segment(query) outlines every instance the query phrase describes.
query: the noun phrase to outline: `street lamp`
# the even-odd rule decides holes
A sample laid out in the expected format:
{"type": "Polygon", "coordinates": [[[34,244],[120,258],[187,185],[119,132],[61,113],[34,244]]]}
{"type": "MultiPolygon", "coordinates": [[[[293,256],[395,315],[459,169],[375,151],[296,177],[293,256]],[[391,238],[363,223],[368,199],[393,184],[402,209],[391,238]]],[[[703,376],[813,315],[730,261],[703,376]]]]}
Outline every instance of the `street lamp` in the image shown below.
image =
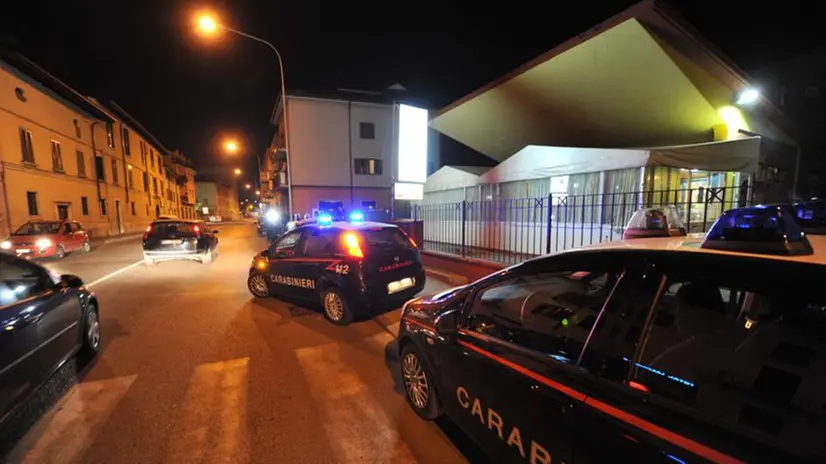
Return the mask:
{"type": "MultiPolygon", "coordinates": [[[[290,159],[291,155],[290,148],[289,118],[287,108],[283,60],[279,51],[273,44],[266,40],[230,27],[220,23],[214,14],[202,13],[196,19],[196,25],[199,32],[205,36],[213,36],[222,31],[228,31],[240,36],[259,42],[269,47],[276,55],[278,62],[280,74],[281,94],[284,116],[284,125],[287,175],[289,179],[288,188],[288,208],[291,216],[293,211],[292,188],[291,166],[290,159]]],[[[261,169],[261,161],[259,156],[259,174],[261,169]]]]}
{"type": "Polygon", "coordinates": [[[251,185],[249,184],[245,184],[245,189],[251,189],[251,185]]]}
{"type": "Polygon", "coordinates": [[[259,196],[260,195],[260,191],[258,190],[256,190],[255,193],[256,196],[259,196]]]}
{"type": "Polygon", "coordinates": [[[232,140],[228,140],[224,142],[224,147],[227,152],[233,154],[237,153],[239,149],[238,143],[236,141],[232,140]]]}
{"type": "Polygon", "coordinates": [[[235,176],[240,176],[242,173],[241,169],[239,168],[235,168],[234,171],[235,176]]]}

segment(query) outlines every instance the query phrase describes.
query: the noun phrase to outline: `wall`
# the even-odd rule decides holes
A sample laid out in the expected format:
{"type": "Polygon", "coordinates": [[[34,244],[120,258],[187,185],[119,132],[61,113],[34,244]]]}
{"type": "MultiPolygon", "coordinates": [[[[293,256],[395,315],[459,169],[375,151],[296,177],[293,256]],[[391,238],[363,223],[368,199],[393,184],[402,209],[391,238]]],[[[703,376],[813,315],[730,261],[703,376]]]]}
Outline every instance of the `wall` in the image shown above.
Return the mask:
{"type": "Polygon", "coordinates": [[[353,102],[351,109],[350,129],[353,159],[361,158],[376,159],[382,160],[382,175],[365,175],[355,174],[354,165],[350,165],[354,173],[352,185],[362,187],[390,187],[392,180],[392,170],[395,169],[393,157],[393,114],[392,107],[388,105],[379,105],[353,102]],[[360,139],[360,122],[374,123],[374,139],[360,139]]]}
{"type": "MultiPolygon", "coordinates": [[[[294,213],[302,215],[312,213],[313,209],[318,207],[318,201],[342,201],[346,208],[350,203],[351,191],[349,187],[293,187],[293,195],[294,213]]],[[[352,192],[355,208],[361,208],[361,201],[376,201],[376,209],[389,209],[391,192],[389,188],[375,188],[355,187],[352,192]]]]}

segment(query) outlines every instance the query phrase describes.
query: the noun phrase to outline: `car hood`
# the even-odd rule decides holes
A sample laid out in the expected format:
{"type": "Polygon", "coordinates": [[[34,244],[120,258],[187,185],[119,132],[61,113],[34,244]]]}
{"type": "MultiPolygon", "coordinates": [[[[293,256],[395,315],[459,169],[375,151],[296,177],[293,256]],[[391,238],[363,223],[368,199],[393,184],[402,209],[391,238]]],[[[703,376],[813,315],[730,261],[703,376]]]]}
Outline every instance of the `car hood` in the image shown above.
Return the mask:
{"type": "Polygon", "coordinates": [[[422,322],[430,322],[443,312],[448,305],[455,300],[464,298],[469,291],[469,286],[465,285],[448,289],[433,295],[419,297],[408,301],[405,305],[404,316],[407,317],[420,320],[422,322]]]}

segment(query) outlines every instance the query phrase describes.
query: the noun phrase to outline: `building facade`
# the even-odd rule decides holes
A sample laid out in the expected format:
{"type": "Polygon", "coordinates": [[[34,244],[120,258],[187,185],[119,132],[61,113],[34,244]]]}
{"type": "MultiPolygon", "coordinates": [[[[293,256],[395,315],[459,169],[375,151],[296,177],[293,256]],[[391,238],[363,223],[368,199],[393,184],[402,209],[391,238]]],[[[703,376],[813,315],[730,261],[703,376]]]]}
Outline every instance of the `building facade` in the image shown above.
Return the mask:
{"type": "Polygon", "coordinates": [[[0,207],[0,235],[7,235],[31,219],[51,220],[65,218],[79,221],[92,237],[98,237],[142,231],[154,217],[170,213],[176,209],[175,204],[162,196],[168,182],[164,174],[162,155],[167,151],[155,138],[121,108],[112,102],[104,104],[92,98],[82,96],[23,57],[6,53],[0,56],[0,207]]]}
{"type": "Polygon", "coordinates": [[[229,221],[235,219],[239,213],[237,193],[234,188],[216,181],[208,180],[196,180],[195,185],[196,205],[198,217],[208,220],[211,217],[220,217],[220,221],[229,221]]]}
{"type": "Polygon", "coordinates": [[[181,218],[190,219],[200,217],[196,213],[196,195],[195,176],[196,172],[192,165],[191,160],[178,150],[171,151],[171,165],[174,172],[174,177],[177,188],[178,206],[181,218]]]}

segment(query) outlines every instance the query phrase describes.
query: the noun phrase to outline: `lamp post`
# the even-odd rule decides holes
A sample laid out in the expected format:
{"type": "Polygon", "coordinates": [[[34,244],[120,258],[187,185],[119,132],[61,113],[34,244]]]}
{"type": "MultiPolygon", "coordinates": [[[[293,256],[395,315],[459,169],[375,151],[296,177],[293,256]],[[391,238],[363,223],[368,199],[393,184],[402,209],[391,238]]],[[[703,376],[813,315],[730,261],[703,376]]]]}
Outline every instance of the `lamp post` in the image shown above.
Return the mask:
{"type": "MultiPolygon", "coordinates": [[[[275,54],[277,58],[279,67],[281,88],[281,97],[284,116],[284,125],[287,175],[288,179],[288,207],[291,217],[293,212],[292,191],[292,184],[290,156],[291,156],[290,147],[289,119],[287,108],[285,84],[283,60],[279,51],[273,44],[266,40],[261,38],[219,23],[213,15],[203,14],[196,19],[197,28],[205,35],[214,35],[220,30],[224,30],[249,39],[256,41],[265,45],[271,49],[275,54]]],[[[260,155],[258,159],[259,169],[259,175],[261,170],[261,162],[260,155]]]]}

